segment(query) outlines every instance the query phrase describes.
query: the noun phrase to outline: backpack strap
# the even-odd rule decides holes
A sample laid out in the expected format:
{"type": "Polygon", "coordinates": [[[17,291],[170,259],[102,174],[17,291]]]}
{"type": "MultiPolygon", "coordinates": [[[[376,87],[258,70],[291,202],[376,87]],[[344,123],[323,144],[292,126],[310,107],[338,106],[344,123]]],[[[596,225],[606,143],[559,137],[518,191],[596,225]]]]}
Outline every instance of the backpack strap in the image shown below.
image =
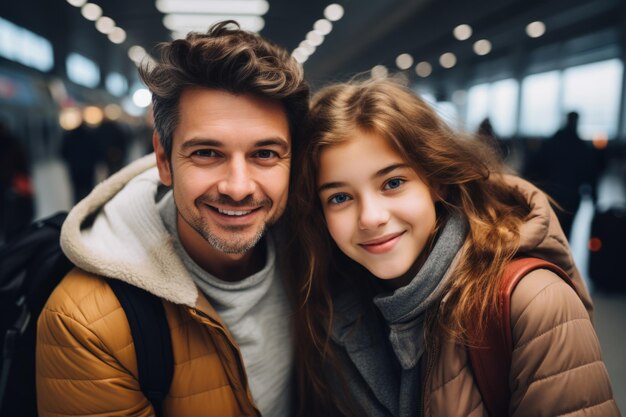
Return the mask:
{"type": "Polygon", "coordinates": [[[558,275],[576,291],[575,287],[570,278],[563,270],[554,264],[537,258],[520,258],[512,260],[505,268],[498,297],[501,316],[488,320],[485,331],[479,343],[468,346],[468,353],[475,380],[489,415],[493,417],[508,415],[508,409],[510,401],[509,379],[513,348],[510,303],[512,294],[517,285],[524,276],[537,269],[547,269],[558,275]]]}
{"type": "Polygon", "coordinates": [[[151,403],[155,411],[156,417],[163,417],[163,402],[169,390],[173,374],[174,364],[170,331],[161,299],[139,288],[115,279],[107,279],[108,283],[117,297],[127,317],[134,343],[136,354],[140,387],[145,396],[151,403]]]}

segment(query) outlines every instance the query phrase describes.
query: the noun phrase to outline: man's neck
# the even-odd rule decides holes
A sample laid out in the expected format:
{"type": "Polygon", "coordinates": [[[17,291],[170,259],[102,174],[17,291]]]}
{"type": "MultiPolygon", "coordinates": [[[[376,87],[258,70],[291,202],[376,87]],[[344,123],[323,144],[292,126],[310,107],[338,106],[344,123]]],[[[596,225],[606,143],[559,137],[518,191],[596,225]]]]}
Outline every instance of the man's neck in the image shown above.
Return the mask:
{"type": "Polygon", "coordinates": [[[183,248],[194,262],[207,272],[219,279],[225,281],[234,282],[239,281],[257,272],[262,269],[265,263],[265,239],[261,240],[255,247],[244,253],[225,253],[215,248],[211,245],[200,235],[196,231],[192,229],[179,217],[178,220],[178,233],[179,239],[183,248]]]}

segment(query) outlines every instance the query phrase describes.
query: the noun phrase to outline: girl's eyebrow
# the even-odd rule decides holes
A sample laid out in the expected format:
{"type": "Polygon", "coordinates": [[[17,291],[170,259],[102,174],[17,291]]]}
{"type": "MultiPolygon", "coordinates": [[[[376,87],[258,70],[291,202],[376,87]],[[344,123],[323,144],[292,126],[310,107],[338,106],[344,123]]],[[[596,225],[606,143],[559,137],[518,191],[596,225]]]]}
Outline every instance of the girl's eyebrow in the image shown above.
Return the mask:
{"type": "Polygon", "coordinates": [[[346,186],[347,184],[343,182],[329,182],[321,185],[318,189],[318,193],[320,193],[325,190],[335,188],[340,188],[346,186]]]}
{"type": "MultiPolygon", "coordinates": [[[[372,178],[376,178],[387,175],[397,169],[405,168],[409,168],[409,165],[405,163],[395,163],[381,169],[372,175],[372,178]]],[[[318,188],[318,194],[325,190],[335,188],[339,188],[348,185],[344,182],[330,182],[322,184],[318,188]]]]}
{"type": "Polygon", "coordinates": [[[404,163],[396,163],[383,168],[375,173],[372,177],[373,178],[384,176],[388,174],[397,169],[406,168],[410,168],[408,164],[404,163]]]}

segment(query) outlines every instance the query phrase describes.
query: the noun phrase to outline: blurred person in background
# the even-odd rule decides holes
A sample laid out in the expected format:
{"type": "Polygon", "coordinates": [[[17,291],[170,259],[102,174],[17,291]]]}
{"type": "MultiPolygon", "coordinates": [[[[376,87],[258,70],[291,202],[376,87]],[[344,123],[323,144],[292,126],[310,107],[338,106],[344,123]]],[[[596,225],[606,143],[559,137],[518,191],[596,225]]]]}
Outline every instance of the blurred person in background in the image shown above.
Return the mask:
{"type": "Polygon", "coordinates": [[[578,131],[579,114],[573,110],[567,114],[565,125],[546,141],[542,143],[540,151],[536,153],[534,158],[528,161],[526,168],[526,177],[532,180],[554,199],[561,209],[556,212],[566,237],[570,237],[574,217],[580,205],[582,195],[587,194],[595,201],[599,165],[597,152],[590,143],[580,138],[578,131]]]}
{"type": "Polygon", "coordinates": [[[0,121],[0,164],[0,196],[2,200],[0,208],[0,242],[7,240],[14,236],[32,221],[34,213],[33,189],[29,162],[25,151],[17,138],[12,135],[6,124],[0,121]]]}
{"type": "Polygon", "coordinates": [[[108,176],[112,175],[126,165],[128,156],[128,151],[130,144],[130,136],[128,131],[125,126],[105,116],[104,120],[94,130],[94,135],[101,149],[101,154],[106,166],[108,176]]]}
{"type": "Polygon", "coordinates": [[[95,185],[96,165],[103,160],[100,144],[93,128],[83,122],[76,128],[64,133],[62,147],[62,156],[67,165],[72,186],[74,203],[76,203],[86,197],[95,185]]]}

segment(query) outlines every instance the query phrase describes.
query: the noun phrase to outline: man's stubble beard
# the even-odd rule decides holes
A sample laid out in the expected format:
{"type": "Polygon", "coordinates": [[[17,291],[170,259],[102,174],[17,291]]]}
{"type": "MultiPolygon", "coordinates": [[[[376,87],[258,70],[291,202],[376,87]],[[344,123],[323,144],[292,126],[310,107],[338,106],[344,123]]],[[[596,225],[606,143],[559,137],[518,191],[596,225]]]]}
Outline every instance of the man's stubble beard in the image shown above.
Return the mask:
{"type": "Polygon", "coordinates": [[[230,232],[233,239],[226,240],[222,239],[210,232],[208,227],[206,227],[206,223],[203,218],[201,221],[203,226],[199,228],[192,226],[211,246],[220,251],[227,254],[243,254],[254,248],[265,234],[268,225],[264,223],[251,239],[245,240],[243,234],[236,234],[243,229],[242,227],[227,227],[223,228],[227,233],[230,232]]]}
{"type": "MultiPolygon", "coordinates": [[[[277,222],[284,210],[284,208],[276,213],[273,217],[264,222],[254,236],[246,241],[243,233],[238,233],[248,228],[244,226],[227,226],[221,228],[227,233],[233,233],[229,235],[235,239],[224,239],[211,232],[206,220],[198,210],[198,217],[194,216],[190,219],[181,211],[177,210],[183,220],[202,237],[208,243],[214,248],[221,252],[228,254],[243,254],[254,248],[263,237],[269,226],[277,222]]],[[[270,201],[268,208],[271,210],[272,205],[270,201]]]]}

